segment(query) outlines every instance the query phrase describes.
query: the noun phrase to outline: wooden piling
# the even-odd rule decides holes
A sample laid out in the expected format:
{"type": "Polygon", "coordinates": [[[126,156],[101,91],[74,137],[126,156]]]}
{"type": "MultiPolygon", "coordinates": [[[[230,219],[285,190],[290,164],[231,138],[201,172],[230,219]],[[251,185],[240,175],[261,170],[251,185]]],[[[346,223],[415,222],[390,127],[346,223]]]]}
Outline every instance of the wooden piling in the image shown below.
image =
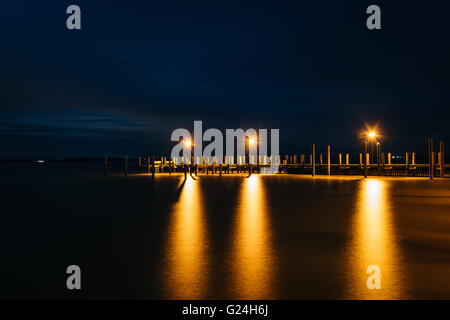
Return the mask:
{"type": "Polygon", "coordinates": [[[391,163],[391,153],[388,153],[388,164],[390,167],[391,163]]]}
{"type": "Polygon", "coordinates": [[[367,142],[364,142],[363,149],[364,153],[363,151],[365,157],[364,166],[364,178],[367,178],[367,142]]]}
{"type": "Polygon", "coordinates": [[[141,158],[139,155],[138,160],[138,172],[140,175],[141,171],[141,158]]]}
{"type": "Polygon", "coordinates": [[[435,173],[435,152],[432,152],[431,157],[432,155],[432,175],[434,179],[435,173]]]}
{"type": "Polygon", "coordinates": [[[320,165],[323,165],[323,161],[322,152],[319,156],[320,160],[320,165]]]}
{"type": "Polygon", "coordinates": [[[433,180],[433,140],[434,139],[430,138],[428,140],[428,145],[429,163],[429,176],[430,180],[433,180]]]}
{"type": "Polygon", "coordinates": [[[445,177],[445,156],[444,145],[444,141],[441,140],[439,146],[440,144],[441,161],[440,165],[441,167],[441,177],[445,177]]]}
{"type": "Polygon", "coordinates": [[[330,177],[331,174],[331,147],[332,146],[328,145],[327,152],[327,172],[330,177]]]}
{"type": "Polygon", "coordinates": [[[104,175],[107,176],[108,170],[108,158],[109,157],[105,156],[104,163],[104,175]]]}
{"type": "Polygon", "coordinates": [[[315,174],[315,144],[313,144],[312,147],[311,163],[312,169],[312,175],[314,178],[315,174]]]}
{"type": "Polygon", "coordinates": [[[129,157],[125,156],[125,177],[127,177],[128,173],[128,158],[129,157]]]}
{"type": "Polygon", "coordinates": [[[221,178],[222,174],[222,164],[219,164],[219,175],[221,178]]]}
{"type": "Polygon", "coordinates": [[[346,154],[346,165],[349,165],[349,154],[346,154]]]}
{"type": "Polygon", "coordinates": [[[150,158],[148,155],[147,160],[147,173],[150,173],[150,158]]]}
{"type": "Polygon", "coordinates": [[[407,152],[405,156],[405,161],[406,165],[407,175],[408,176],[410,175],[410,171],[409,158],[409,153],[407,152]]]}
{"type": "Polygon", "coordinates": [[[339,154],[339,169],[341,169],[342,165],[342,154],[339,154]]]}
{"type": "Polygon", "coordinates": [[[186,181],[187,177],[187,165],[186,164],[182,165],[184,166],[184,178],[186,181]]]}
{"type": "Polygon", "coordinates": [[[155,166],[155,156],[152,156],[151,169],[152,177],[154,178],[156,169],[155,166]]]}
{"type": "Polygon", "coordinates": [[[379,177],[380,173],[380,168],[381,160],[380,162],[381,152],[381,146],[379,142],[378,141],[376,146],[377,152],[377,174],[379,177]]]}

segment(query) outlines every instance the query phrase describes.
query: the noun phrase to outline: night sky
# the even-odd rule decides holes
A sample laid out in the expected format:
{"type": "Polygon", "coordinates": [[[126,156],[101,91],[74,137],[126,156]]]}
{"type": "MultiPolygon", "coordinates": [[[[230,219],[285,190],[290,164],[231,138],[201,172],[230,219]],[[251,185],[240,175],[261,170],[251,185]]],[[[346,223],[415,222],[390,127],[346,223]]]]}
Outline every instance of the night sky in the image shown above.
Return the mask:
{"type": "Polygon", "coordinates": [[[385,1],[235,1],[28,1],[0,1],[0,158],[51,158],[156,155],[168,155],[174,143],[170,141],[170,133],[179,126],[192,130],[194,120],[203,120],[203,128],[280,128],[280,153],[308,152],[311,143],[316,143],[320,152],[331,142],[334,152],[361,152],[359,133],[367,125],[372,126],[378,123],[384,151],[426,153],[426,138],[444,139],[450,147],[450,80],[449,9],[443,2],[385,1]],[[66,7],[71,4],[80,5],[82,13],[82,30],[72,32],[66,28],[66,7]],[[382,9],[382,30],[371,31],[366,28],[366,7],[377,3],[382,9]]]}

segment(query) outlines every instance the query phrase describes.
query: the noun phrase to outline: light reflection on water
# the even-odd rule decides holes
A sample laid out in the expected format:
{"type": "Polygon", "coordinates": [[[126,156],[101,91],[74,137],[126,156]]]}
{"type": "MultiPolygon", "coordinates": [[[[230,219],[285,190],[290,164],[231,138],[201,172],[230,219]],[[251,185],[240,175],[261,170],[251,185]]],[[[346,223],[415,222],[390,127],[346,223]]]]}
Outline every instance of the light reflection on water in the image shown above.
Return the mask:
{"type": "Polygon", "coordinates": [[[231,298],[238,299],[272,299],[276,297],[274,285],[275,271],[275,255],[272,246],[272,234],[265,196],[264,186],[261,180],[261,176],[253,175],[243,181],[240,197],[235,218],[234,227],[232,238],[232,248],[229,261],[232,274],[230,286],[231,298]]]}
{"type": "MultiPolygon", "coordinates": [[[[201,182],[188,177],[171,212],[165,248],[165,283],[164,287],[165,297],[172,299],[202,299],[221,296],[232,299],[273,299],[278,297],[275,281],[278,277],[277,253],[274,248],[273,229],[271,222],[264,183],[261,176],[254,175],[241,181],[238,200],[234,212],[225,212],[232,221],[229,237],[229,242],[226,247],[215,249],[225,250],[223,255],[213,254],[211,240],[205,215],[204,205],[200,186],[201,182]],[[213,264],[225,268],[226,272],[218,279],[219,271],[212,268],[213,264]],[[221,293],[213,292],[214,283],[219,284],[221,293]]],[[[403,279],[402,257],[396,234],[390,197],[390,181],[381,179],[371,178],[358,181],[356,200],[349,227],[350,233],[350,241],[346,249],[342,263],[345,267],[343,281],[344,292],[343,299],[404,299],[406,291],[403,279]],[[381,270],[381,290],[369,290],[366,285],[369,276],[366,272],[369,265],[378,265],[381,270]]]]}
{"type": "Polygon", "coordinates": [[[395,226],[393,222],[393,215],[389,192],[389,182],[381,179],[366,179],[360,181],[352,223],[352,238],[346,254],[347,266],[347,291],[344,298],[355,299],[403,299],[405,290],[403,280],[401,256],[395,233],[395,226]],[[370,275],[365,272],[370,265],[376,265],[380,267],[381,275],[381,289],[368,290],[367,285],[367,280],[370,275]]]}
{"type": "Polygon", "coordinates": [[[166,253],[165,284],[166,288],[167,298],[172,299],[203,299],[207,297],[210,269],[210,263],[208,253],[209,244],[203,208],[202,198],[198,182],[194,181],[191,177],[188,177],[183,186],[177,202],[174,206],[169,223],[166,253]]]}
{"type": "MultiPolygon", "coordinates": [[[[242,180],[241,189],[238,202],[234,212],[227,213],[230,218],[234,217],[230,237],[229,250],[218,264],[226,266],[228,276],[223,279],[223,289],[227,291],[230,298],[241,299],[262,299],[275,298],[274,285],[275,260],[272,245],[272,235],[265,198],[264,187],[261,181],[261,177],[255,175],[242,180]]],[[[164,272],[166,297],[170,299],[200,299],[210,297],[210,292],[211,278],[216,271],[211,269],[211,254],[208,233],[205,220],[200,185],[200,181],[195,181],[188,177],[177,201],[173,208],[169,222],[167,244],[165,249],[166,261],[164,272]]]]}

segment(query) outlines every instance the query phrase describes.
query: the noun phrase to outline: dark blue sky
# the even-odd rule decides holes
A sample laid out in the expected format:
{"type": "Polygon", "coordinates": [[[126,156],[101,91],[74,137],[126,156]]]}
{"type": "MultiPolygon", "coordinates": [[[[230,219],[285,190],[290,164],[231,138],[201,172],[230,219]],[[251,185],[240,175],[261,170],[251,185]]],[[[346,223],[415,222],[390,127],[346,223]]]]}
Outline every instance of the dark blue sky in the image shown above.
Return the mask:
{"type": "Polygon", "coordinates": [[[194,120],[203,120],[205,128],[280,128],[281,152],[307,152],[314,141],[322,151],[330,142],[335,152],[360,152],[358,133],[365,125],[379,123],[383,132],[383,147],[387,152],[426,151],[426,138],[444,139],[450,144],[450,81],[449,10],[443,3],[404,1],[301,1],[235,1],[28,1],[16,0],[0,2],[0,138],[0,158],[63,158],[75,156],[128,156],[169,154],[171,149],[170,134],[177,127],[192,128],[194,120]],[[369,4],[379,4],[382,11],[382,30],[367,31],[365,10],[369,4]],[[78,4],[82,11],[82,31],[69,31],[66,27],[66,6],[78,4]]]}

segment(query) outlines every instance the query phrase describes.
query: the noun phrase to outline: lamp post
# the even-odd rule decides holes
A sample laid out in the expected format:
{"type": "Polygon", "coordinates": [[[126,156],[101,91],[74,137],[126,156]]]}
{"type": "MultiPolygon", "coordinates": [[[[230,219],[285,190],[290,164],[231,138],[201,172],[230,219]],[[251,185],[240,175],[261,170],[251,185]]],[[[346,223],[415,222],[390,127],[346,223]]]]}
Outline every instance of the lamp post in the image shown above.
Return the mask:
{"type": "Polygon", "coordinates": [[[373,143],[376,136],[376,133],[374,131],[370,131],[368,134],[369,137],[371,142],[371,165],[372,167],[374,163],[373,160],[373,151],[374,153],[373,147],[373,143]]]}
{"type": "MultiPolygon", "coordinates": [[[[186,147],[188,147],[190,151],[190,159],[192,155],[192,145],[193,145],[190,138],[188,139],[190,140],[186,140],[185,143],[186,147]]],[[[188,159],[183,155],[186,160],[185,162],[188,162],[188,159]]]]}

